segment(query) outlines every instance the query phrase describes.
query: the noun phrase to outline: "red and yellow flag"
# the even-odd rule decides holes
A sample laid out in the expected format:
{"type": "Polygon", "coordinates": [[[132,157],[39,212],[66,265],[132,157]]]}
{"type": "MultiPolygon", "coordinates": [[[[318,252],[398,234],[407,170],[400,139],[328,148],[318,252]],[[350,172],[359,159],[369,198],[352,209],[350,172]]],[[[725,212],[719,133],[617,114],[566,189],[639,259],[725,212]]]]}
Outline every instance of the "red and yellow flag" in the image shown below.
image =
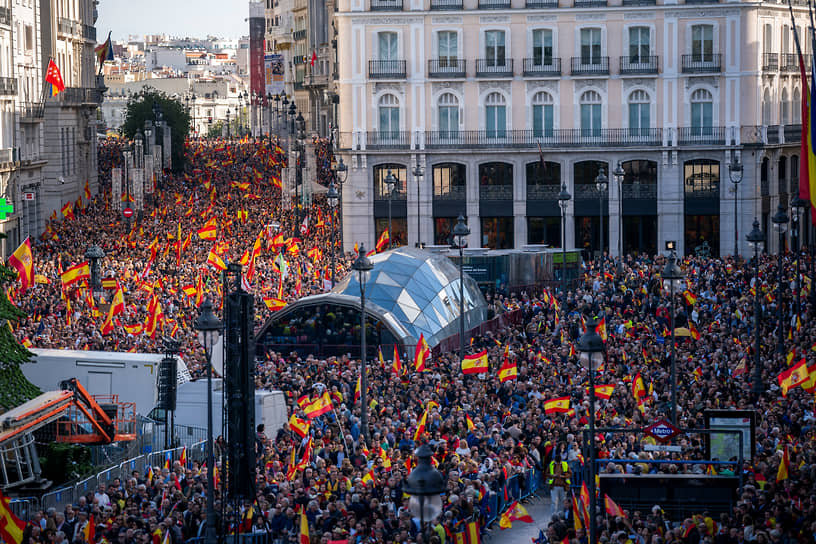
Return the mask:
{"type": "Polygon", "coordinates": [[[23,242],[12,254],[8,260],[8,265],[13,268],[18,272],[18,276],[21,286],[19,291],[22,295],[27,289],[33,286],[35,281],[34,276],[33,256],[30,243],[29,236],[23,242]]]}
{"type": "Polygon", "coordinates": [[[21,520],[11,511],[10,504],[10,499],[6,497],[0,491],[0,538],[7,544],[21,544],[23,539],[23,533],[25,529],[25,523],[21,520]]]}
{"type": "Polygon", "coordinates": [[[560,397],[548,400],[544,402],[545,414],[556,413],[565,413],[569,411],[570,407],[570,397],[566,396],[564,397],[560,397]]]}
{"type": "Polygon", "coordinates": [[[486,349],[483,350],[475,354],[465,356],[462,362],[461,366],[463,374],[467,375],[470,374],[488,373],[488,354],[486,349]]]}

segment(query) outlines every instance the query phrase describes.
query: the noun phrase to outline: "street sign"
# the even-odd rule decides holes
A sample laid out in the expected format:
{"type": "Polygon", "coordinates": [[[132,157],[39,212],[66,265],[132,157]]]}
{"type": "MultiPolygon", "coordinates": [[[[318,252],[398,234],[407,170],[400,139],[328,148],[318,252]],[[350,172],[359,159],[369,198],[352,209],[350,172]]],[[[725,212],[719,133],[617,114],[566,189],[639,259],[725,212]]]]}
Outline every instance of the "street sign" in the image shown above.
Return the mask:
{"type": "Polygon", "coordinates": [[[667,442],[682,432],[679,429],[666,420],[659,420],[644,429],[644,433],[652,437],[660,442],[667,442]]]}
{"type": "Polygon", "coordinates": [[[22,197],[23,195],[23,200],[27,201],[31,201],[35,200],[35,193],[33,192],[23,192],[22,197]]]}
{"type": "Polygon", "coordinates": [[[673,453],[681,453],[682,451],[681,446],[671,445],[662,445],[645,444],[643,447],[644,451],[670,452],[673,453]]]}
{"type": "Polygon", "coordinates": [[[122,213],[125,218],[129,218],[133,216],[133,209],[129,207],[125,207],[122,213]]]}

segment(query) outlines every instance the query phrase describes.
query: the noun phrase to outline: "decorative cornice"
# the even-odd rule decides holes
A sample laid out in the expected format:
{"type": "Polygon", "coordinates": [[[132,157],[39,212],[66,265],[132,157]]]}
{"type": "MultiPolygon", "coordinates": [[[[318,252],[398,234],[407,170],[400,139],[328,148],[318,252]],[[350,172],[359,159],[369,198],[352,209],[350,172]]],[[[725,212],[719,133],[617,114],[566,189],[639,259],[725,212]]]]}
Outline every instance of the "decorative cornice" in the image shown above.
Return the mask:
{"type": "Polygon", "coordinates": [[[463,24],[463,18],[459,16],[436,16],[431,18],[431,24],[463,24]]]}
{"type": "Polygon", "coordinates": [[[411,16],[400,16],[378,17],[366,17],[356,16],[351,19],[352,25],[398,25],[421,24],[424,22],[423,17],[411,16]]]}
{"type": "Polygon", "coordinates": [[[506,15],[493,15],[487,16],[479,16],[479,24],[502,23],[510,23],[510,16],[506,15]]]}

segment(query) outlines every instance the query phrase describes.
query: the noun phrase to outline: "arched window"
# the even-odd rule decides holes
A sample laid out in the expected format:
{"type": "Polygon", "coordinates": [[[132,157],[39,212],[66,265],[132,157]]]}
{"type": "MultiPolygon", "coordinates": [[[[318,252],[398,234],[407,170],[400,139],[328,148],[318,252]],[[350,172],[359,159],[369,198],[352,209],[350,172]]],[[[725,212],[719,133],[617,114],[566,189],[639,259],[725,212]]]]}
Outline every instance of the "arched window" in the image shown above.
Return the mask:
{"type": "Polygon", "coordinates": [[[403,200],[406,198],[407,184],[407,169],[404,164],[392,163],[386,163],[377,165],[373,167],[374,194],[375,200],[388,200],[388,186],[385,182],[388,173],[392,174],[396,180],[391,197],[395,200],[403,200]]]}
{"type": "Polygon", "coordinates": [[[583,93],[580,98],[580,113],[581,117],[580,121],[581,135],[585,137],[593,136],[594,137],[599,137],[601,128],[601,108],[602,102],[600,94],[595,91],[591,90],[583,93]]]}
{"type": "Polygon", "coordinates": [[[801,110],[801,96],[800,92],[798,88],[795,88],[793,94],[792,111],[794,112],[793,115],[796,116],[801,110]]]}
{"type": "Polygon", "coordinates": [[[766,88],[762,96],[761,115],[761,119],[762,125],[767,126],[771,124],[771,110],[770,91],[766,88]]]}
{"type": "Polygon", "coordinates": [[[642,90],[635,90],[629,96],[628,102],[629,112],[629,127],[630,135],[635,136],[647,136],[650,128],[650,99],[648,94],[642,90]]]}
{"type": "Polygon", "coordinates": [[[380,99],[378,104],[379,116],[379,130],[382,137],[386,137],[397,138],[399,133],[400,127],[399,102],[396,96],[392,94],[385,94],[380,99]]]}
{"type": "Polygon", "coordinates": [[[459,102],[457,97],[452,93],[445,93],[440,96],[437,104],[438,108],[438,128],[441,137],[446,138],[456,137],[459,127],[459,102]]]}
{"type": "Polygon", "coordinates": [[[719,161],[708,159],[695,159],[684,162],[684,185],[686,197],[719,197],[720,167],[719,161]]]}
{"type": "Polygon", "coordinates": [[[713,120],[713,98],[711,93],[705,89],[696,89],[691,96],[691,127],[693,136],[709,136],[712,134],[713,120]]]}
{"type": "Polygon", "coordinates": [[[493,92],[486,96],[485,105],[485,111],[486,117],[485,126],[487,133],[487,137],[492,138],[498,137],[502,138],[506,136],[506,102],[504,96],[498,92],[493,92]]]}
{"type": "Polygon", "coordinates": [[[533,127],[534,137],[552,137],[554,124],[553,113],[553,98],[548,92],[540,91],[534,95],[532,101],[533,127]]]}
{"type": "Polygon", "coordinates": [[[781,94],[780,109],[779,116],[780,124],[785,125],[790,124],[790,110],[789,95],[787,89],[783,89],[781,94]]]}

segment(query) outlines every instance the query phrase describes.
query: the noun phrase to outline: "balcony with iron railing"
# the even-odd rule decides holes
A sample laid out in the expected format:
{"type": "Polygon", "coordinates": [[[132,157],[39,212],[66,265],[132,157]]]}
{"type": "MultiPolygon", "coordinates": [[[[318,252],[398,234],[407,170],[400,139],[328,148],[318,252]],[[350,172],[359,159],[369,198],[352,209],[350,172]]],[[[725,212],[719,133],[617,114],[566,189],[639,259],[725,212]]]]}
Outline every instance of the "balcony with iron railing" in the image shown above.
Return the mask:
{"type": "Polygon", "coordinates": [[[684,199],[689,200],[717,200],[720,196],[720,192],[719,185],[714,183],[689,183],[687,182],[684,188],[684,199]]]}
{"type": "Polygon", "coordinates": [[[573,188],[574,190],[574,198],[577,200],[596,200],[602,199],[608,202],[608,198],[609,194],[608,191],[599,191],[594,183],[576,183],[573,188]]]}
{"type": "Polygon", "coordinates": [[[595,130],[573,129],[507,130],[425,131],[425,147],[429,149],[484,148],[521,148],[534,149],[539,146],[551,148],[588,146],[603,147],[657,146],[663,145],[663,130],[659,128],[643,129],[599,129],[595,130]]]}
{"type": "Polygon", "coordinates": [[[621,194],[623,199],[628,200],[632,199],[637,200],[649,199],[649,200],[657,198],[657,184],[648,184],[635,181],[636,182],[622,184],[621,189],[622,189],[621,194]]]}
{"type": "Polygon", "coordinates": [[[430,0],[430,10],[458,10],[463,9],[463,0],[430,0]]]}
{"type": "Polygon", "coordinates": [[[374,131],[370,131],[366,133],[366,147],[373,150],[380,149],[409,149],[411,146],[412,133],[409,131],[388,131],[384,132],[374,131]]]}
{"type": "Polygon", "coordinates": [[[763,53],[762,58],[762,72],[777,72],[779,69],[779,56],[775,53],[763,53]]]}
{"type": "Polygon", "coordinates": [[[434,192],[433,199],[442,201],[459,200],[466,200],[466,188],[463,184],[458,186],[453,186],[442,188],[435,187],[434,192]]]}
{"type": "Polygon", "coordinates": [[[0,7],[0,24],[5,25],[11,25],[11,10],[7,7],[0,7]]]}
{"type": "Polygon", "coordinates": [[[403,11],[403,0],[370,0],[370,11],[403,11]]]}
{"type": "Polygon", "coordinates": [[[780,125],[768,125],[766,128],[766,137],[767,143],[772,144],[780,144],[780,125]]]}
{"type": "Polygon", "coordinates": [[[500,59],[476,59],[476,77],[486,78],[509,77],[513,77],[513,59],[504,58],[500,59]]]}
{"type": "Polygon", "coordinates": [[[555,184],[549,185],[542,184],[540,185],[527,185],[527,200],[556,200],[560,192],[561,188],[559,185],[555,184]]]}
{"type": "Polygon", "coordinates": [[[677,132],[677,143],[680,145],[725,145],[726,135],[726,127],[702,126],[693,126],[691,127],[678,127],[677,132]]]}
{"type": "Polygon", "coordinates": [[[82,27],[82,37],[87,40],[92,41],[96,41],[97,33],[95,26],[83,24],[82,27]]]}
{"type": "Polygon", "coordinates": [[[509,9],[511,6],[511,0],[478,0],[478,9],[509,9]]]}
{"type": "Polygon", "coordinates": [[[656,0],[622,0],[622,5],[629,7],[648,6],[652,6],[656,5],[656,0]]]}
{"type": "Polygon", "coordinates": [[[695,74],[700,73],[717,73],[721,72],[721,54],[683,54],[681,61],[681,68],[683,73],[695,74]]]}
{"type": "Polygon", "coordinates": [[[525,7],[529,9],[550,9],[558,7],[558,0],[526,0],[525,7]]]}
{"type": "Polygon", "coordinates": [[[428,60],[428,77],[438,79],[443,78],[466,78],[466,60],[462,59],[441,58],[443,59],[428,60]]]}
{"type": "Polygon", "coordinates": [[[293,40],[298,41],[305,40],[307,36],[307,30],[305,29],[301,29],[299,30],[295,30],[293,33],[293,40]]]}
{"type": "Polygon", "coordinates": [[[605,75],[609,75],[609,57],[597,57],[593,58],[577,57],[571,57],[571,75],[590,76],[605,75]]]}
{"type": "MultiPolygon", "coordinates": [[[[400,191],[395,189],[391,192],[391,196],[390,198],[392,202],[403,202],[407,200],[407,193],[404,191],[400,191]]],[[[387,202],[389,199],[387,192],[377,191],[375,187],[374,196],[374,201],[383,201],[387,202]]],[[[384,185],[382,188],[388,190],[384,185]]]]}
{"type": "Polygon", "coordinates": [[[644,75],[657,74],[659,70],[659,63],[658,56],[654,55],[651,56],[640,55],[636,56],[620,56],[620,66],[619,70],[621,75],[644,75]]]}
{"type": "Polygon", "coordinates": [[[17,112],[22,120],[38,120],[44,118],[44,104],[36,102],[22,102],[17,105],[17,112]]]}
{"type": "Polygon", "coordinates": [[[0,151],[0,164],[4,164],[11,163],[15,162],[15,156],[16,154],[14,148],[2,148],[0,151]]]}
{"type": "Polygon", "coordinates": [[[790,124],[788,125],[784,125],[783,131],[783,135],[786,143],[795,142],[801,142],[801,132],[802,128],[801,124],[790,124]]]}
{"type": "Polygon", "coordinates": [[[574,0],[573,7],[578,8],[593,8],[606,7],[608,4],[607,0],[574,0]]]}
{"type": "Polygon", "coordinates": [[[489,200],[493,201],[498,200],[513,200],[513,185],[480,185],[479,190],[479,194],[480,200],[489,200]]]}
{"type": "Polygon", "coordinates": [[[10,95],[12,96],[17,94],[17,81],[15,78],[5,77],[0,77],[0,95],[8,96],[10,95]]]}
{"type": "Polygon", "coordinates": [[[102,94],[97,88],[73,87],[66,87],[65,90],[58,95],[64,104],[83,105],[98,105],[102,103],[102,94]]]}
{"type": "Polygon", "coordinates": [[[552,77],[561,75],[561,59],[556,57],[538,57],[536,58],[527,58],[523,59],[523,75],[526,77],[552,77]]]}
{"type": "Polygon", "coordinates": [[[798,63],[798,59],[796,54],[786,53],[782,53],[780,56],[780,68],[779,68],[781,72],[791,73],[799,71],[798,63]]]}
{"type": "Polygon", "coordinates": [[[407,65],[405,60],[369,60],[369,69],[368,74],[370,79],[405,79],[407,76],[407,65]]]}

